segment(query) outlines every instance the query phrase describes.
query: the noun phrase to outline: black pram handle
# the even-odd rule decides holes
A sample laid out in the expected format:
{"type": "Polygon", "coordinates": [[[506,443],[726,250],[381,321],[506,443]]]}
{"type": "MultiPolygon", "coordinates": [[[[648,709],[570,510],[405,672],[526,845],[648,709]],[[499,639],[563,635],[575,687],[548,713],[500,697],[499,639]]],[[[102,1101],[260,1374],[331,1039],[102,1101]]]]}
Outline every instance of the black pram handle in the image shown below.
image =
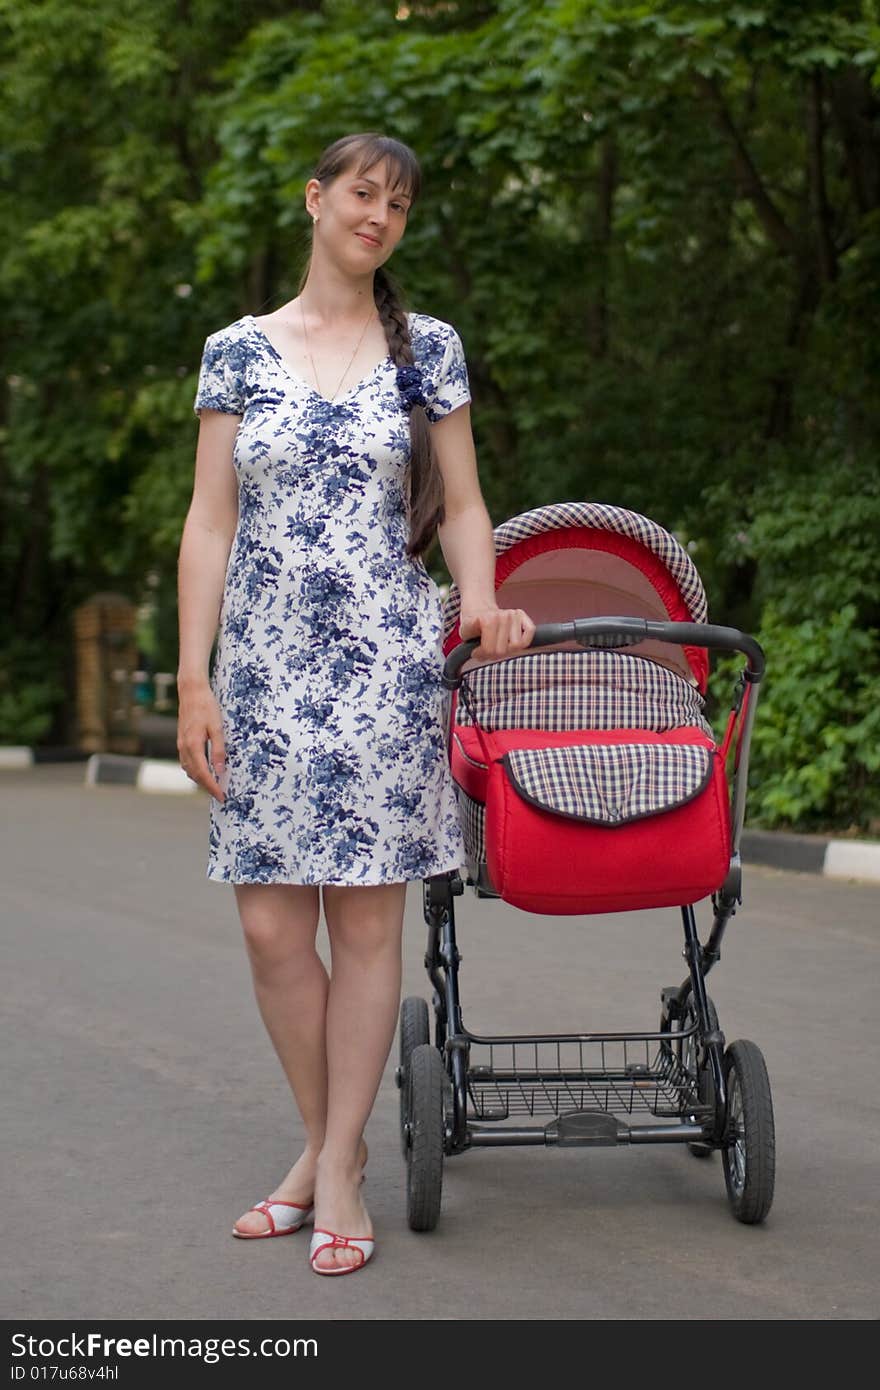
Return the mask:
{"type": "MultiPolygon", "coordinates": [[[[740,651],[747,657],[749,679],[755,683],[761,681],[765,668],[764,651],[754,638],[736,629],[718,625],[681,622],[660,622],[634,617],[598,617],[576,619],[566,622],[542,624],[537,627],[530,646],[512,653],[512,657],[518,657],[536,648],[575,640],[580,646],[613,649],[635,645],[648,639],[678,645],[689,645],[725,651],[740,651]]],[[[460,669],[479,645],[480,638],[473,638],[462,642],[453,649],[445,663],[442,680],[446,689],[455,690],[461,683],[460,669]]]]}

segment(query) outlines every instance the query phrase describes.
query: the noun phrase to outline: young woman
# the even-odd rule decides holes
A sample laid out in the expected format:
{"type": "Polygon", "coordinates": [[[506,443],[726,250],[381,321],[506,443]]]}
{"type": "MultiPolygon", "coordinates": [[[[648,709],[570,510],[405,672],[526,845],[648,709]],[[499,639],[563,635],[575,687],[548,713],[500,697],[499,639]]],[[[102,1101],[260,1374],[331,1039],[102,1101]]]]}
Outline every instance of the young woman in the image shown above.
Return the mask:
{"type": "Polygon", "coordinates": [[[182,767],[212,794],[208,878],[234,885],[259,1008],[303,1119],[306,1148],[269,1197],[238,1219],[232,1233],[243,1239],[291,1234],[314,1212],[310,1265],[320,1275],[361,1269],[374,1252],[373,1230],[360,1193],[367,1148],[362,1138],[394,1036],[401,982],[401,935],[406,882],[457,868],[465,858],[445,747],[440,594],[420,558],[435,534],[462,597],[462,634],[481,638],[477,658],[498,658],[529,646],[535,626],[522,610],[499,610],[494,599],[494,537],[478,480],[470,422],[468,378],[461,340],[448,322],[403,309],[383,267],[403,236],[422,181],[416,157],[406,145],[371,132],[342,137],[325,151],[304,191],[312,226],[312,254],[296,298],[265,317],[245,316],[207,338],[194,410],[201,415],[194,489],[179,551],[179,750],[182,767]],[[322,901],[332,956],[329,976],[314,946],[322,901]],[[220,633],[212,676],[208,666],[219,615],[220,633]]]}

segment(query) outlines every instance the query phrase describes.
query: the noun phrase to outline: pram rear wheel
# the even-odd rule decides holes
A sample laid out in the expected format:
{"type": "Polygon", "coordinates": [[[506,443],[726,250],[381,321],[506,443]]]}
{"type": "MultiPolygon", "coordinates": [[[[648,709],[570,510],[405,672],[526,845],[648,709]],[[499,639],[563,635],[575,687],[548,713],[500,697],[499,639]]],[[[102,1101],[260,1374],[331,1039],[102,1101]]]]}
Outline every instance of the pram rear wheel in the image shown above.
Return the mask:
{"type": "Polygon", "coordinates": [[[411,1056],[415,1048],[430,1041],[428,1005],[423,998],[411,996],[404,999],[401,1005],[399,1029],[400,1037],[400,1061],[397,1074],[397,1083],[400,1089],[400,1123],[402,1152],[405,1158],[408,1152],[409,1098],[409,1065],[411,1056]]]}
{"type": "Polygon", "coordinates": [[[443,1108],[445,1075],[439,1052],[430,1044],[422,1044],[414,1049],[409,1060],[407,1159],[407,1215],[410,1228],[419,1231],[433,1230],[436,1225],[441,1205],[444,1140],[444,1119],[443,1108]]]}
{"type": "Polygon", "coordinates": [[[757,1224],[764,1220],[772,1204],[775,1180],[775,1130],[770,1085],[763,1054],[753,1042],[739,1040],[730,1045],[723,1057],[728,1106],[723,1155],[726,1186],[733,1213],[744,1224],[757,1224]]]}

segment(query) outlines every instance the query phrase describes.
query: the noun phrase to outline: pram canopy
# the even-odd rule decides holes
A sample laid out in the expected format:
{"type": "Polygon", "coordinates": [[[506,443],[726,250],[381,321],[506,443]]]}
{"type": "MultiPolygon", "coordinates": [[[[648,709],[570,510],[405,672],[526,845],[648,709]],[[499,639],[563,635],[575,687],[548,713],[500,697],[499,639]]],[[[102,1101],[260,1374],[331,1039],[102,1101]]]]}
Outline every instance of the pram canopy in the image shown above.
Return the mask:
{"type": "MultiPolygon", "coordinates": [[[[496,565],[496,599],[501,607],[525,609],[536,624],[609,614],[704,623],[707,619],[707,600],[700,576],[688,552],[666,529],[643,515],[608,504],[592,502],[563,502],[531,510],[508,520],[495,529],[496,565]]],[[[709,663],[705,649],[646,642],[631,649],[694,680],[700,690],[705,691],[709,663]]],[[[447,654],[459,640],[460,593],[453,583],[444,606],[444,649],[447,654]]]]}

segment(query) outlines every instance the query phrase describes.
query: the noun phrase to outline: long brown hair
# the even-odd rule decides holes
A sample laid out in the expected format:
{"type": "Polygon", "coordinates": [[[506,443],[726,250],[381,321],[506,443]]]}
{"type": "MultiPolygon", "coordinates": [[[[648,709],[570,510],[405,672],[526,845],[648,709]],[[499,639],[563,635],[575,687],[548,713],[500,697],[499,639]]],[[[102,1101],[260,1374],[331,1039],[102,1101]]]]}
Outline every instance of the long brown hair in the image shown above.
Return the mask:
{"type": "MultiPolygon", "coordinates": [[[[414,558],[424,553],[433,541],[437,528],[445,519],[443,482],[432,441],[430,426],[424,407],[415,405],[409,413],[411,451],[405,479],[410,508],[410,530],[407,553],[414,558]]],[[[407,144],[374,132],[362,132],[342,137],[326,148],[319,158],[312,177],[325,185],[355,166],[356,175],[362,175],[383,159],[387,160],[392,187],[405,193],[413,205],[421,189],[421,170],[415,154],[407,144]]],[[[384,267],[379,267],[374,274],[374,300],[385,332],[391,358],[398,367],[415,364],[403,294],[384,267]]],[[[309,267],[307,262],[298,288],[301,293],[308,277],[309,267]]]]}

